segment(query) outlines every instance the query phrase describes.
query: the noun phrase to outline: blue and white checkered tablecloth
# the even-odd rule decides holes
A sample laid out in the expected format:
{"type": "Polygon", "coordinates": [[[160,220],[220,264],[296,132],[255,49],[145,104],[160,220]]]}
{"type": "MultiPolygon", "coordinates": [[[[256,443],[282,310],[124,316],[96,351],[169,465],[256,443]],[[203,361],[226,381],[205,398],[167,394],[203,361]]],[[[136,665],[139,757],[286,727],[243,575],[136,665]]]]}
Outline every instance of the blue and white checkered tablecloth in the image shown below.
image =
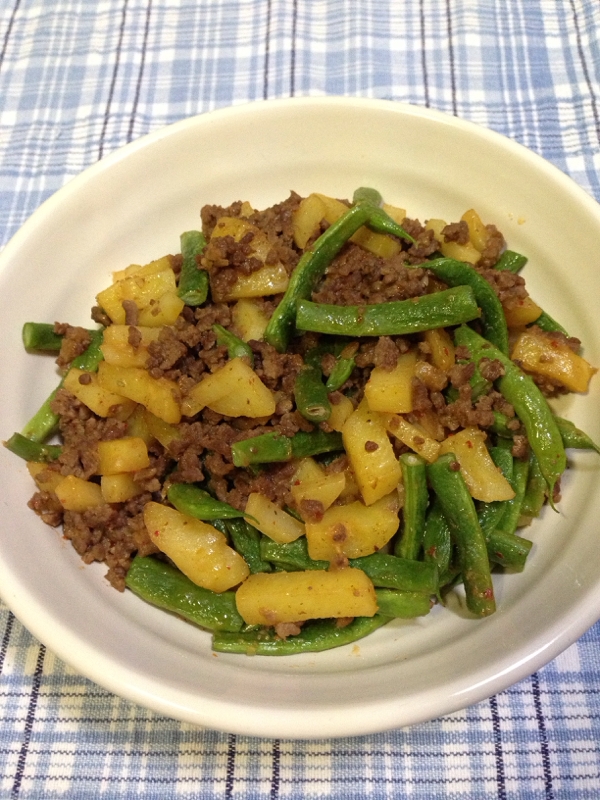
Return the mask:
{"type": "MultiPolygon", "coordinates": [[[[0,245],[4,245],[42,201],[91,164],[136,137],[190,115],[252,100],[307,95],[356,95],[397,100],[435,108],[490,127],[518,141],[550,160],[600,201],[600,3],[596,0],[257,0],[1,0],[0,5],[0,245]]],[[[256,739],[207,731],[166,719],[114,696],[79,676],[30,636],[8,609],[0,604],[0,798],[243,798],[406,798],[600,798],[600,625],[542,670],[502,693],[465,710],[425,724],[366,737],[305,742],[256,739]]]]}

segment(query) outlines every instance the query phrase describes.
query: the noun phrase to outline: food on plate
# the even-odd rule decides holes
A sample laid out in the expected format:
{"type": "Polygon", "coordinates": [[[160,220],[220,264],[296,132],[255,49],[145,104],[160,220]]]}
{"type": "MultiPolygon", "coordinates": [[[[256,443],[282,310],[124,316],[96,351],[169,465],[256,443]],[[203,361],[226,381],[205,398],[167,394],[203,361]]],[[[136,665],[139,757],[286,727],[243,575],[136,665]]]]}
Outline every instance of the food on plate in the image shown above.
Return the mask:
{"type": "Polygon", "coordinates": [[[495,612],[493,573],[498,570],[523,571],[532,543],[521,532],[547,505],[557,509],[568,447],[600,450],[587,435],[554,413],[548,400],[561,393],[586,391],[596,369],[581,355],[581,346],[530,297],[520,272],[528,259],[508,249],[501,233],[469,208],[458,222],[410,220],[403,209],[384,203],[376,190],[360,188],[350,202],[315,193],[303,198],[294,193],[285,201],[260,212],[246,202],[202,208],[202,229],[181,234],[179,253],[114,272],[112,283],[97,295],[91,330],[63,323],[25,323],[22,336],[28,350],[58,353],[61,384],[23,429],[4,444],[25,460],[37,489],[29,505],[47,524],[61,528],[86,563],[105,562],[110,583],[212,631],[215,651],[283,655],[327,649],[358,640],[391,620],[424,617],[456,587],[474,618],[495,612]]]}

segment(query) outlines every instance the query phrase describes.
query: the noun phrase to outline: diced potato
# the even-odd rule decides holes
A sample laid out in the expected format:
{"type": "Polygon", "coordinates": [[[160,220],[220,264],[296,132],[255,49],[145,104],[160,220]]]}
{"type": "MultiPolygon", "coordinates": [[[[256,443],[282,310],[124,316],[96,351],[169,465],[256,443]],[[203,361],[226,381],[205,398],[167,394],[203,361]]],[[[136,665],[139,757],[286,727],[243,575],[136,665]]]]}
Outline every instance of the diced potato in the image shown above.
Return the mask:
{"type": "Polygon", "coordinates": [[[582,357],[576,353],[561,339],[537,330],[528,330],[519,335],[512,352],[512,359],[518,361],[526,371],[544,376],[574,392],[587,392],[590,379],[597,370],[582,357]]]}
{"type": "Polygon", "coordinates": [[[431,359],[432,364],[439,369],[446,372],[450,370],[455,364],[455,351],[453,342],[449,333],[443,328],[435,328],[424,332],[424,338],[430,349],[431,359]]]}
{"type": "Polygon", "coordinates": [[[99,416],[104,418],[112,416],[124,421],[132,414],[136,406],[135,402],[102,387],[99,382],[97,374],[72,367],[64,378],[64,387],[93,412],[99,416]]]}
{"type": "Polygon", "coordinates": [[[60,472],[50,469],[46,463],[42,462],[27,462],[27,468],[39,491],[54,492],[58,484],[64,479],[60,472]]]}
{"type": "Polygon", "coordinates": [[[180,393],[176,383],[164,377],[154,378],[145,370],[141,368],[127,368],[101,362],[98,371],[98,379],[101,387],[141,404],[158,417],[168,423],[176,424],[181,420],[180,399],[180,393]]]}
{"type": "Polygon", "coordinates": [[[206,406],[218,413],[233,417],[245,416],[255,418],[272,415],[276,407],[274,395],[245,361],[239,357],[229,360],[222,368],[204,378],[194,386],[182,402],[182,412],[184,416],[193,416],[206,406]]]}
{"type": "Polygon", "coordinates": [[[515,495],[514,491],[499,469],[494,463],[485,444],[486,434],[480,429],[473,427],[468,427],[450,436],[441,443],[440,455],[451,452],[455,455],[466,484],[473,498],[486,502],[512,499],[515,495]]]}
{"type": "Polygon", "coordinates": [[[306,533],[309,554],[313,559],[334,562],[340,557],[357,558],[376,552],[386,545],[398,530],[399,522],[398,514],[399,505],[397,492],[393,492],[367,507],[359,501],[344,505],[334,505],[325,512],[320,522],[306,522],[306,533]]]}
{"type": "Polygon", "coordinates": [[[425,225],[425,229],[433,232],[435,238],[438,242],[442,242],[443,240],[442,230],[446,227],[447,223],[445,220],[433,218],[427,221],[425,225]]]}
{"type": "Polygon", "coordinates": [[[97,301],[113,322],[119,324],[125,324],[125,311],[123,307],[123,300],[132,300],[139,310],[145,309],[152,302],[157,302],[167,291],[176,292],[176,278],[171,266],[156,272],[145,273],[142,269],[131,276],[118,281],[102,291],[97,296],[97,301]]]}
{"type": "Polygon", "coordinates": [[[168,448],[172,442],[180,437],[177,427],[166,422],[145,409],[146,424],[150,435],[158,441],[163,447],[168,448]]]}
{"type": "Polygon", "coordinates": [[[139,345],[134,347],[129,343],[130,331],[131,326],[113,324],[106,328],[103,335],[103,340],[100,348],[104,358],[107,363],[125,367],[145,367],[148,357],[148,345],[159,337],[160,329],[156,327],[135,327],[141,338],[139,345]]]}
{"type": "Polygon", "coordinates": [[[249,574],[249,569],[244,559],[227,544],[226,537],[213,526],[159,503],[149,502],[144,506],[144,522],[150,537],[154,544],[172,560],[175,564],[191,581],[204,588],[220,593],[241,583],[249,574]]]}
{"type": "Polygon", "coordinates": [[[150,262],[145,265],[141,265],[133,264],[122,270],[112,272],[113,284],[126,278],[132,277],[133,275],[144,276],[170,269],[172,269],[171,257],[167,255],[150,262]]]}
{"type": "Polygon", "coordinates": [[[479,261],[481,254],[470,242],[466,244],[460,244],[457,242],[452,241],[448,242],[442,241],[440,244],[440,250],[445,257],[454,259],[472,264],[476,264],[479,261]]]}
{"type": "Polygon", "coordinates": [[[184,301],[180,298],[175,290],[169,290],[156,299],[151,300],[148,305],[140,309],[138,317],[139,325],[149,327],[161,327],[167,325],[173,325],[181,313],[185,305],[184,301]]]}
{"type": "Polygon", "coordinates": [[[261,340],[268,323],[268,317],[252,298],[241,298],[235,304],[232,309],[232,320],[238,334],[243,341],[247,342],[251,340],[261,340]]]}
{"type": "Polygon", "coordinates": [[[402,416],[389,414],[391,415],[384,415],[384,421],[387,431],[393,435],[404,444],[422,457],[430,463],[436,461],[440,452],[440,443],[428,435],[421,426],[410,423],[402,416]]]}
{"type": "Polygon", "coordinates": [[[328,423],[331,428],[336,431],[341,432],[345,423],[348,418],[354,411],[354,406],[351,400],[343,394],[336,403],[331,402],[331,412],[328,423]]]}
{"type": "Polygon", "coordinates": [[[296,245],[303,250],[306,246],[307,242],[319,231],[321,221],[325,218],[326,212],[326,208],[322,199],[316,194],[311,194],[300,202],[298,209],[294,214],[293,221],[294,240],[296,245]]]}
{"type": "Polygon", "coordinates": [[[415,350],[399,355],[396,368],[389,370],[377,366],[373,369],[364,390],[370,410],[390,413],[407,413],[413,410],[413,392],[412,381],[415,374],[415,367],[417,359],[417,354],[415,350]]]}
{"type": "Polygon", "coordinates": [[[417,427],[423,430],[425,435],[439,442],[446,438],[446,431],[434,409],[422,409],[417,411],[413,411],[411,415],[411,422],[417,427]]]}
{"type": "Polygon", "coordinates": [[[55,492],[59,501],[65,510],[77,512],[81,513],[90,508],[97,507],[105,502],[102,495],[101,487],[97,484],[72,475],[68,475],[55,486],[55,492]]]}
{"type": "Polygon", "coordinates": [[[133,476],[129,473],[120,473],[122,474],[102,475],[100,484],[103,500],[107,503],[119,503],[124,502],[144,492],[144,490],[139,484],[134,481],[133,476]]]}
{"type": "Polygon", "coordinates": [[[99,475],[111,475],[134,472],[150,466],[150,462],[146,444],[143,439],[134,437],[124,437],[116,439],[98,442],[99,470],[99,475]]]}
{"type": "Polygon", "coordinates": [[[370,505],[393,491],[401,480],[401,469],[395,455],[380,414],[371,410],[364,399],[346,422],[342,431],[343,443],[365,504],[370,505]]]}
{"type": "Polygon", "coordinates": [[[267,536],[277,542],[282,543],[292,542],[305,534],[305,525],[280,508],[265,496],[258,493],[251,493],[248,498],[245,510],[246,518],[248,522],[267,536]]]}
{"type": "Polygon", "coordinates": [[[504,313],[508,327],[512,329],[522,328],[534,322],[539,318],[543,310],[528,296],[517,301],[517,303],[509,306],[505,304],[503,306],[504,313]]]}
{"type": "Polygon", "coordinates": [[[361,616],[374,616],[378,608],[373,584],[363,571],[349,568],[335,571],[314,570],[299,572],[257,573],[250,576],[236,591],[236,606],[245,623],[269,626],[285,622],[299,622],[311,619],[326,618],[339,618],[361,616]]]}
{"type": "Polygon", "coordinates": [[[344,490],[346,481],[345,472],[328,473],[311,458],[303,459],[292,479],[291,486],[291,493],[300,514],[302,515],[302,501],[316,501],[321,503],[324,511],[335,502],[344,490]]]}
{"type": "Polygon", "coordinates": [[[473,209],[470,209],[462,215],[461,220],[467,223],[469,230],[470,243],[480,254],[485,248],[489,239],[489,233],[485,225],[477,212],[473,209]]]}

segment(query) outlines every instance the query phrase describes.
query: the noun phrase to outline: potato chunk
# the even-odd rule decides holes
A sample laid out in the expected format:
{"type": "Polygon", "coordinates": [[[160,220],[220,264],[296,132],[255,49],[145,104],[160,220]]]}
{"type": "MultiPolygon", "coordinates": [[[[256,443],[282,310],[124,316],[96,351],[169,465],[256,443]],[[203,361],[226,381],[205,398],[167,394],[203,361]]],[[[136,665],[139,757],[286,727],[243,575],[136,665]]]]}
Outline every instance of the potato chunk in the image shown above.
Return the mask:
{"type": "Polygon", "coordinates": [[[158,338],[160,331],[158,327],[135,326],[135,331],[140,340],[138,345],[134,346],[130,343],[130,330],[132,326],[115,324],[107,327],[104,332],[102,344],[100,348],[107,363],[125,367],[144,367],[148,359],[148,347],[150,343],[158,338]]]}
{"type": "Polygon", "coordinates": [[[305,534],[305,525],[280,508],[265,496],[258,493],[251,493],[248,498],[245,511],[246,517],[248,522],[274,541],[281,543],[286,543],[294,541],[305,534]]]}
{"type": "Polygon", "coordinates": [[[450,452],[454,453],[471,496],[475,499],[487,502],[512,499],[515,495],[514,491],[493,461],[485,444],[486,434],[480,429],[473,427],[468,427],[450,436],[441,443],[440,450],[440,455],[450,452]]]}
{"type": "Polygon", "coordinates": [[[98,371],[99,384],[106,389],[141,404],[156,416],[170,424],[177,424],[181,418],[181,412],[179,402],[179,390],[175,382],[163,377],[154,379],[144,368],[122,367],[101,362],[98,371]]]}
{"type": "Polygon", "coordinates": [[[232,417],[246,416],[254,418],[273,415],[276,405],[274,395],[246,362],[240,358],[234,358],[215,372],[205,377],[193,387],[182,403],[182,413],[186,416],[192,416],[207,406],[215,412],[232,417]]]}
{"type": "Polygon", "coordinates": [[[370,377],[365,387],[365,395],[371,410],[389,413],[410,413],[413,409],[413,394],[412,381],[415,374],[415,368],[417,361],[417,351],[410,351],[399,356],[396,367],[390,370],[377,366],[372,370],[370,377]]]}
{"type": "Polygon", "coordinates": [[[401,470],[380,414],[370,409],[367,403],[364,399],[347,420],[342,431],[343,443],[365,504],[370,505],[393,491],[401,480],[401,470]]]}
{"type": "Polygon", "coordinates": [[[96,374],[72,367],[65,377],[63,386],[81,402],[97,415],[104,418],[113,416],[125,421],[135,410],[136,404],[133,400],[128,399],[102,387],[96,374]]]}
{"type": "Polygon", "coordinates": [[[328,473],[311,458],[305,458],[300,464],[292,479],[291,493],[297,508],[301,515],[303,515],[303,502],[310,501],[320,503],[324,511],[330,507],[338,498],[345,489],[346,477],[344,472],[328,473]]]}
{"type": "Polygon", "coordinates": [[[242,582],[249,574],[249,569],[243,558],[227,544],[226,537],[212,526],[159,503],[149,502],[144,506],[144,521],[151,539],[160,550],[165,553],[188,578],[199,586],[219,593],[231,588],[242,582]]]}
{"type": "Polygon", "coordinates": [[[98,442],[99,470],[100,475],[115,475],[121,473],[135,472],[139,470],[147,468],[150,464],[146,443],[142,438],[132,437],[123,437],[122,438],[98,442]]]}
{"type": "Polygon", "coordinates": [[[522,366],[526,371],[542,375],[574,392],[586,392],[588,388],[590,379],[597,370],[593,367],[582,357],[573,351],[563,340],[538,330],[524,331],[518,338],[513,349],[512,358],[520,362],[522,366]]]}
{"type": "Polygon", "coordinates": [[[236,591],[236,603],[239,613],[247,624],[257,624],[269,626],[284,622],[298,622],[311,619],[365,616],[374,616],[378,608],[373,584],[364,572],[353,567],[331,572],[316,570],[298,572],[258,573],[251,575],[236,591]]]}
{"type": "Polygon", "coordinates": [[[54,490],[59,501],[65,510],[77,512],[82,512],[90,508],[98,506],[105,502],[101,491],[101,487],[97,484],[72,475],[68,475],[56,485],[54,490]]]}

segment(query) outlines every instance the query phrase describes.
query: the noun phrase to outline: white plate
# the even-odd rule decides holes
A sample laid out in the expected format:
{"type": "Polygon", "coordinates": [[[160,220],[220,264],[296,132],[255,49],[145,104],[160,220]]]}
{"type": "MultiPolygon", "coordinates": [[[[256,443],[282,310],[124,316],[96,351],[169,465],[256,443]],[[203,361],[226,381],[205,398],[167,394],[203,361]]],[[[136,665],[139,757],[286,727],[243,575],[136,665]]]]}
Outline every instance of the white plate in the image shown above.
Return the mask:
{"type": "MultiPolygon", "coordinates": [[[[108,282],[111,270],[177,251],[180,231],[197,226],[200,206],[246,198],[257,208],[285,199],[290,189],[348,197],[359,184],[377,187],[389,202],[406,207],[410,216],[455,219],[474,206],[486,222],[496,222],[511,246],[531,258],[525,272],[533,297],[585,343],[587,358],[600,365],[596,301],[600,293],[597,253],[600,240],[600,208],[578,186],[539,157],[498,135],[448,116],[406,105],[356,99],[326,98],[257,103],[185,120],[133,143],[85,172],[44,203],[0,255],[0,340],[3,346],[0,410],[3,439],[21,427],[57,382],[51,357],[24,355],[19,333],[24,320],[66,321],[87,326],[94,294],[108,282]]],[[[23,463],[0,447],[2,530],[0,541],[0,592],[26,628],[77,670],[117,694],[172,717],[216,729],[252,735],[305,738],[366,734],[430,719],[481,700],[532,673],[567,647],[600,617],[600,577],[597,521],[600,516],[599,461],[595,454],[577,453],[572,458],[575,468],[565,480],[560,515],[549,511],[527,531],[536,543],[524,574],[495,579],[500,610],[491,618],[476,622],[440,608],[418,622],[392,623],[356,645],[321,654],[279,658],[214,655],[208,634],[107,586],[103,566],[84,567],[70,545],[25,507],[33,488],[23,463]]],[[[594,379],[590,397],[569,397],[560,410],[600,440],[599,379],[594,379]]]]}

